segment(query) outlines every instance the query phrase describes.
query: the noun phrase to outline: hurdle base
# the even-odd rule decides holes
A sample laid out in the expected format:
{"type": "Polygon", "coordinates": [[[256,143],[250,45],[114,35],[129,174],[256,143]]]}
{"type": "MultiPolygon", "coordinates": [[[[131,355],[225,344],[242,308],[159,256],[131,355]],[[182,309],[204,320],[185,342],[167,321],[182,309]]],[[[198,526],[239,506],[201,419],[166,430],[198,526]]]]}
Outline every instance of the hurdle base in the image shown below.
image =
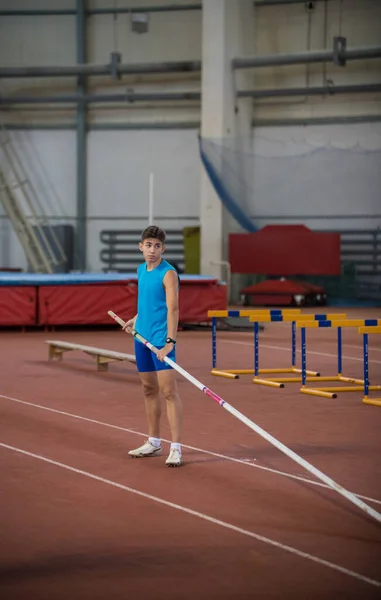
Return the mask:
{"type": "Polygon", "coordinates": [[[216,371],[221,372],[222,372],[230,374],[243,375],[254,374],[254,370],[252,369],[224,369],[223,371],[219,370],[216,371]]]}
{"type": "Polygon", "coordinates": [[[337,397],[336,393],[327,392],[325,391],[321,391],[320,389],[312,388],[300,388],[300,393],[308,395],[318,396],[321,397],[328,398],[332,399],[337,397]]]}
{"type": "Polygon", "coordinates": [[[258,377],[254,377],[252,381],[253,381],[253,383],[270,387],[278,388],[284,388],[284,384],[282,383],[277,382],[259,378],[258,377]]]}
{"type": "Polygon", "coordinates": [[[338,375],[328,376],[321,376],[319,377],[319,381],[324,382],[336,382],[349,383],[359,385],[364,385],[364,381],[360,379],[356,379],[343,376],[339,374],[338,375]]]}
{"type": "MultiPolygon", "coordinates": [[[[320,372],[310,371],[311,370],[306,370],[306,374],[307,376],[320,377],[320,372]]],[[[297,374],[302,374],[302,369],[296,368],[297,367],[292,367],[292,371],[290,372],[297,374]]]]}
{"type": "MultiPolygon", "coordinates": [[[[275,374],[300,374],[301,376],[302,370],[294,367],[289,367],[285,368],[258,368],[258,374],[275,374]]],[[[212,372],[215,371],[233,374],[242,375],[247,375],[251,374],[254,375],[255,371],[252,369],[229,369],[219,370],[213,369],[212,372]]],[[[320,372],[318,372],[307,370],[306,372],[307,376],[316,377],[320,377],[320,372]]],[[[299,379],[295,379],[295,382],[300,380],[299,379]]]]}
{"type": "MultiPolygon", "coordinates": [[[[298,369],[292,366],[291,367],[279,368],[259,368],[258,371],[259,374],[285,374],[289,373],[290,374],[294,374],[294,373],[298,374],[302,372],[301,369],[298,369]]],[[[320,373],[312,371],[306,371],[307,374],[313,376],[320,376],[320,373]]]]}
{"type": "MultiPolygon", "coordinates": [[[[340,387],[323,387],[315,388],[323,391],[347,392],[359,392],[364,391],[364,386],[344,386],[340,387]]],[[[379,391],[381,390],[381,386],[377,385],[378,386],[369,386],[369,391],[379,391]]]]}
{"type": "MultiPolygon", "coordinates": [[[[266,380],[269,381],[283,383],[301,383],[302,381],[302,377],[277,377],[275,378],[270,378],[266,380]]],[[[315,376],[317,377],[307,377],[306,380],[308,382],[320,382],[321,380],[320,376],[315,376]]]]}
{"type": "Polygon", "coordinates": [[[381,407],[381,398],[373,398],[371,399],[367,397],[364,397],[363,399],[363,403],[366,404],[381,407]]]}
{"type": "Polygon", "coordinates": [[[342,382],[347,383],[355,384],[364,386],[364,380],[353,378],[348,377],[341,375],[339,375],[339,379],[338,380],[342,382]]]}
{"type": "Polygon", "coordinates": [[[239,375],[235,373],[231,372],[224,371],[213,369],[212,368],[211,373],[212,375],[222,377],[229,379],[239,379],[239,375]]]}

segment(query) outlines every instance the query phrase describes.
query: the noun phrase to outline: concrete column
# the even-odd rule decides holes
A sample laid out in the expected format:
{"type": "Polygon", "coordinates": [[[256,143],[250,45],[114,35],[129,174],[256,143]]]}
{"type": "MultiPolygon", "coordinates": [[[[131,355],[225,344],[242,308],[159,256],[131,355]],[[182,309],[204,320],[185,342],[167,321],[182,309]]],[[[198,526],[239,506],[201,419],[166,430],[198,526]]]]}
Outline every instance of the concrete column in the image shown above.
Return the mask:
{"type": "MultiPolygon", "coordinates": [[[[202,138],[227,138],[251,135],[251,100],[244,99],[236,102],[235,96],[236,88],[245,89],[247,80],[251,75],[245,72],[235,74],[231,66],[231,59],[237,56],[253,54],[254,21],[252,0],[203,0],[202,51],[202,88],[201,133],[202,138]]],[[[225,276],[223,267],[217,263],[227,259],[227,234],[234,226],[231,217],[227,214],[202,165],[200,214],[201,234],[201,273],[221,278],[225,276]]]]}

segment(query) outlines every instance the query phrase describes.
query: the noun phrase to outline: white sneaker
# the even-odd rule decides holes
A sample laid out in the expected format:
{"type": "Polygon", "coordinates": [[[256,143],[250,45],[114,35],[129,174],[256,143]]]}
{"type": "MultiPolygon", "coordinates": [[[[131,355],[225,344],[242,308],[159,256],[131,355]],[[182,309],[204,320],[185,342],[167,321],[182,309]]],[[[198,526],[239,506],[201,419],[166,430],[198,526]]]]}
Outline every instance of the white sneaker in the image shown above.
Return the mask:
{"type": "Polygon", "coordinates": [[[168,457],[166,461],[167,466],[172,467],[177,467],[182,465],[182,456],[181,452],[177,449],[171,449],[168,457]]]}
{"type": "Polygon", "coordinates": [[[135,449],[128,452],[129,455],[136,458],[143,457],[153,456],[156,455],[160,455],[161,451],[161,444],[158,448],[152,444],[151,444],[148,439],[143,445],[135,449]]]}

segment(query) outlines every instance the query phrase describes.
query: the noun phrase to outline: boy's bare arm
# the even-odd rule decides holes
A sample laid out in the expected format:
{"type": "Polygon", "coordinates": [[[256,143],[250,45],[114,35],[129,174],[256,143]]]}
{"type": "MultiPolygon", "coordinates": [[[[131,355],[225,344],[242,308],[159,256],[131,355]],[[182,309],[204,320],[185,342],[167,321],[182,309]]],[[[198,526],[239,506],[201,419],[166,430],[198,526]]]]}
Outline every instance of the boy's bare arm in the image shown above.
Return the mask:
{"type": "Polygon", "coordinates": [[[178,274],[174,271],[171,270],[166,273],[163,281],[166,293],[166,302],[168,311],[167,318],[168,337],[176,339],[179,318],[178,285],[178,274]]]}

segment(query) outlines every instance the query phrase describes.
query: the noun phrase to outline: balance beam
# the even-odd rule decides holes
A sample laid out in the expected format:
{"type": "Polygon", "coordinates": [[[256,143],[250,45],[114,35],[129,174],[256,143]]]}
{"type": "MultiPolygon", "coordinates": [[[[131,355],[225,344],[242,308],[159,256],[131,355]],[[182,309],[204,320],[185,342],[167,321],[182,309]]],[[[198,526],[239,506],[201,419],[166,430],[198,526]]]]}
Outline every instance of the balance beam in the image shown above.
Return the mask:
{"type": "Polygon", "coordinates": [[[63,353],[70,351],[81,351],[96,358],[97,370],[103,372],[108,371],[108,364],[112,362],[121,361],[128,361],[136,364],[136,360],[134,355],[122,353],[105,349],[57,340],[46,340],[45,342],[49,347],[49,360],[62,360],[63,353]]]}

